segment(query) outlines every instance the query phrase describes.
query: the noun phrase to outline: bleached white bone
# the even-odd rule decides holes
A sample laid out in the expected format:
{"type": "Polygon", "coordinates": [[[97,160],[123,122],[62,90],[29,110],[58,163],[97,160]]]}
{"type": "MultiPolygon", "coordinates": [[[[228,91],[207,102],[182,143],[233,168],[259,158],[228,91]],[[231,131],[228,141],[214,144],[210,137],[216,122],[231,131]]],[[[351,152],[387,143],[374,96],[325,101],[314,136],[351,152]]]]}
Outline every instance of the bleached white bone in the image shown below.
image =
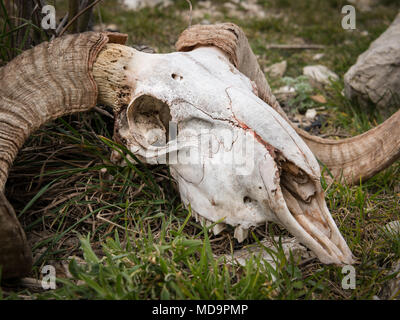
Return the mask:
{"type": "MultiPolygon", "coordinates": [[[[352,255],[329,212],[319,180],[320,170],[316,158],[296,132],[278,113],[254,94],[254,84],[234,67],[220,50],[214,47],[201,47],[186,53],[149,54],[133,50],[125,73],[133,98],[127,109],[120,114],[122,126],[119,131],[131,151],[144,161],[150,163],[169,163],[172,176],[177,180],[181,197],[184,203],[191,206],[197,220],[206,225],[210,222],[222,221],[235,227],[234,237],[240,242],[247,238],[249,228],[272,221],[281,224],[301,242],[307,246],[325,263],[348,264],[353,262],[352,255]],[[172,126],[177,128],[176,137],[169,138],[172,126]]],[[[219,233],[223,227],[217,227],[214,232],[219,233]]]]}

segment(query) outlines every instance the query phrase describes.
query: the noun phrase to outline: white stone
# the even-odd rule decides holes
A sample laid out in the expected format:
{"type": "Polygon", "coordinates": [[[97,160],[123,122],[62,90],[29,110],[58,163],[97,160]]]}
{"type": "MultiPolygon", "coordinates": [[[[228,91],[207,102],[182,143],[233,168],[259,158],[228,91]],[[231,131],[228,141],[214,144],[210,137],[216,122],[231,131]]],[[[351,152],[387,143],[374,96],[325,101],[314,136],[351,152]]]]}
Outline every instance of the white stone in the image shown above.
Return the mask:
{"type": "Polygon", "coordinates": [[[297,95],[297,93],[294,87],[290,86],[283,86],[273,92],[278,101],[282,103],[287,103],[297,95]]]}
{"type": "Polygon", "coordinates": [[[356,6],[356,8],[363,12],[367,12],[372,10],[371,6],[375,5],[378,1],[376,0],[348,0],[347,2],[352,4],[356,6]]]}
{"type": "Polygon", "coordinates": [[[324,54],[322,53],[318,53],[316,54],[311,58],[314,60],[319,60],[324,57],[324,54]]]}
{"type": "Polygon", "coordinates": [[[314,120],[317,114],[317,111],[314,109],[308,109],[306,112],[305,117],[309,120],[314,120]]]}
{"type": "Polygon", "coordinates": [[[287,66],[287,61],[284,60],[284,61],[277,63],[274,64],[270,66],[265,69],[265,72],[269,75],[276,78],[283,77],[284,73],[286,72],[287,66]]]}
{"type": "Polygon", "coordinates": [[[137,10],[141,9],[145,7],[154,7],[161,4],[163,6],[167,6],[171,5],[172,2],[169,0],[123,0],[123,2],[128,8],[129,9],[133,10],[137,10]]]}
{"type": "Polygon", "coordinates": [[[313,65],[311,66],[307,66],[303,68],[303,74],[308,77],[309,77],[309,79],[318,83],[328,85],[331,83],[331,80],[338,80],[338,76],[333,72],[329,70],[326,66],[320,65],[313,65]]]}

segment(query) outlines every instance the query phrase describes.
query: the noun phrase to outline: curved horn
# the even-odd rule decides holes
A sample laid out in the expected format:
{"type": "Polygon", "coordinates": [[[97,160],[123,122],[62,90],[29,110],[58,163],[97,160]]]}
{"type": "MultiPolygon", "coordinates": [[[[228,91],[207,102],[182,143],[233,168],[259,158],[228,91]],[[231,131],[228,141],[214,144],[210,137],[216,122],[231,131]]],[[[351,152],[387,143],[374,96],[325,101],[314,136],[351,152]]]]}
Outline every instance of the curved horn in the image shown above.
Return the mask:
{"type": "Polygon", "coordinates": [[[50,42],[43,43],[25,52],[0,69],[0,266],[3,278],[22,276],[30,271],[32,263],[32,257],[24,232],[19,223],[12,207],[8,202],[3,193],[9,170],[19,150],[31,133],[45,123],[64,115],[90,110],[98,101],[102,101],[98,92],[104,92],[103,87],[108,88],[105,82],[95,81],[94,75],[98,69],[102,69],[107,63],[98,66],[95,62],[100,52],[108,42],[121,43],[126,41],[127,36],[122,34],[98,33],[89,32],[84,34],[66,36],[50,42]]]}
{"type": "MultiPolygon", "coordinates": [[[[351,138],[340,140],[325,139],[311,135],[293,125],[292,126],[305,141],[315,155],[330,171],[334,177],[343,177],[347,183],[357,183],[360,179],[366,180],[389,166],[400,157],[400,110],[390,118],[380,125],[360,135],[351,138]]],[[[200,46],[216,46],[225,52],[236,68],[256,83],[259,97],[267,103],[291,123],[287,116],[272,93],[270,88],[244,33],[237,25],[230,23],[213,25],[195,25],[183,32],[176,45],[178,51],[189,51],[200,46]]]]}

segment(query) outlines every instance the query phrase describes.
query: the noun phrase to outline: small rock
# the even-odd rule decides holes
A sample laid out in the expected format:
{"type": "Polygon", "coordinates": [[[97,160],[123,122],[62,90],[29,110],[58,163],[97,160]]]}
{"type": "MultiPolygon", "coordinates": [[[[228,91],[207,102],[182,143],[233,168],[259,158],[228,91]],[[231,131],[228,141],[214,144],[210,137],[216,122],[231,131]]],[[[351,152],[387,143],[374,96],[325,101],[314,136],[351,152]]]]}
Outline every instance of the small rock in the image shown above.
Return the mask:
{"type": "Polygon", "coordinates": [[[309,120],[314,120],[317,114],[317,111],[314,109],[308,109],[306,112],[305,117],[309,120]]]}
{"type": "Polygon", "coordinates": [[[106,31],[113,32],[119,32],[119,29],[117,25],[115,24],[110,24],[106,26],[106,31]]]}
{"type": "Polygon", "coordinates": [[[273,92],[275,96],[279,102],[284,104],[288,102],[290,99],[294,98],[297,94],[297,93],[294,87],[290,86],[283,86],[273,92]]]}
{"type": "Polygon", "coordinates": [[[92,30],[95,32],[102,32],[106,31],[111,32],[118,32],[120,31],[117,25],[115,24],[108,24],[110,25],[103,24],[100,24],[93,26],[92,30]]]}
{"type": "Polygon", "coordinates": [[[287,61],[284,60],[284,61],[277,63],[274,64],[270,66],[265,69],[265,72],[269,75],[276,78],[283,77],[284,73],[286,72],[287,66],[287,61]]]}
{"type": "Polygon", "coordinates": [[[208,1],[201,1],[199,4],[199,6],[204,7],[202,8],[210,9],[212,5],[212,2],[207,0],[208,1]]]}
{"type": "Polygon", "coordinates": [[[333,72],[328,69],[328,68],[322,65],[315,65],[311,66],[307,66],[303,68],[303,74],[309,78],[309,79],[318,83],[323,84],[329,85],[331,80],[338,80],[339,77],[333,72]]]}
{"type": "Polygon", "coordinates": [[[314,95],[310,97],[312,100],[318,103],[324,104],[328,102],[327,101],[326,98],[322,95],[314,95]]]}
{"type": "Polygon", "coordinates": [[[319,53],[315,54],[312,58],[314,60],[319,60],[324,57],[324,53],[319,53]]]}
{"type": "Polygon", "coordinates": [[[246,2],[242,2],[241,5],[247,12],[250,16],[258,18],[258,19],[262,19],[266,17],[266,14],[264,9],[258,4],[257,5],[257,1],[244,1],[246,2]]]}
{"type": "Polygon", "coordinates": [[[236,5],[230,2],[226,2],[225,4],[224,2],[224,6],[223,4],[224,8],[225,8],[229,10],[234,10],[238,7],[236,5]]]}
{"type": "Polygon", "coordinates": [[[378,0],[348,0],[348,3],[354,4],[360,11],[365,12],[371,11],[371,6],[375,5],[377,1],[378,0]]]}
{"type": "Polygon", "coordinates": [[[169,0],[123,0],[123,2],[126,6],[128,9],[135,10],[139,10],[146,7],[154,7],[158,5],[162,5],[162,7],[166,7],[172,4],[173,3],[169,0]]]}

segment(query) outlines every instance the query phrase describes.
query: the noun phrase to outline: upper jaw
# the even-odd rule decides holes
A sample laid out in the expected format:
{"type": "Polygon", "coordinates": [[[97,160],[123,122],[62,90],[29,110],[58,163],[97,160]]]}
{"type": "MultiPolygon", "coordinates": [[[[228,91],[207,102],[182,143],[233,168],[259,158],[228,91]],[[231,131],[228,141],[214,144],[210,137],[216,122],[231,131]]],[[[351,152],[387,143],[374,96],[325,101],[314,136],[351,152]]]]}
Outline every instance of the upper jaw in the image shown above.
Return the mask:
{"type": "MultiPolygon", "coordinates": [[[[240,242],[247,238],[249,228],[261,225],[271,221],[279,223],[301,242],[314,252],[322,263],[338,265],[350,264],[354,262],[351,252],[331,216],[325,202],[323,191],[317,178],[306,174],[299,167],[297,172],[281,159],[275,158],[251,134],[250,136],[254,143],[254,167],[248,175],[241,176],[236,174],[232,166],[206,163],[196,168],[177,164],[171,166],[171,172],[178,182],[182,199],[185,204],[190,204],[196,218],[206,224],[223,221],[222,225],[213,231],[218,234],[226,223],[235,227],[234,237],[240,242]]],[[[235,143],[229,152],[237,152],[235,143]]]]}
{"type": "MultiPolygon", "coordinates": [[[[354,263],[353,255],[332,218],[323,198],[319,194],[311,203],[311,209],[303,211],[299,213],[288,209],[288,202],[293,201],[293,199],[286,201],[286,206],[284,206],[277,212],[277,216],[283,226],[301,242],[314,252],[320,261],[326,264],[346,265],[354,263]]],[[[285,198],[288,199],[288,197],[285,190],[285,198]]]]}

